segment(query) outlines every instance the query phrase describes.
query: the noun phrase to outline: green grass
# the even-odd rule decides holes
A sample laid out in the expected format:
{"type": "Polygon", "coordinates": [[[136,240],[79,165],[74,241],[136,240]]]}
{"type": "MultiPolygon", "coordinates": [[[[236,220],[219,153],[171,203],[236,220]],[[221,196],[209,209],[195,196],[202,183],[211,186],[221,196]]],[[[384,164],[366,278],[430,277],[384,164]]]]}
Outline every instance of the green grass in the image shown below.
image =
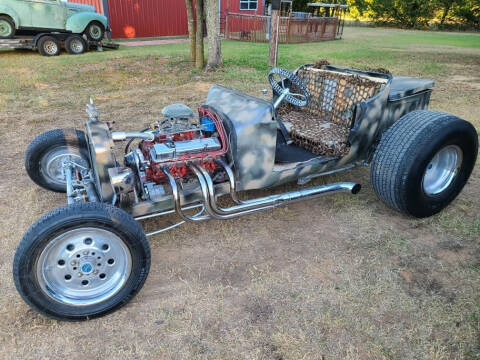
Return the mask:
{"type": "MultiPolygon", "coordinates": [[[[382,29],[347,28],[345,40],[302,44],[285,44],[279,46],[279,66],[292,69],[320,58],[326,58],[339,65],[353,66],[384,67],[393,66],[407,69],[408,64],[419,55],[429,51],[424,47],[447,47],[467,49],[480,49],[480,34],[444,33],[382,29]],[[376,36],[382,30],[382,37],[376,36]]],[[[21,68],[28,63],[30,68],[32,62],[31,56],[36,56],[32,81],[59,76],[65,68],[74,65],[86,65],[103,61],[108,68],[108,62],[117,59],[156,57],[171,57],[173,62],[181,62],[187,59],[189,52],[188,43],[134,47],[121,46],[119,50],[102,53],[92,52],[79,57],[63,56],[54,59],[40,58],[35,54],[26,52],[24,57],[20,58],[13,53],[0,51],[0,68],[16,67],[21,68]]],[[[226,72],[236,72],[236,67],[245,68],[258,72],[254,76],[265,73],[268,69],[268,43],[252,43],[233,41],[223,41],[223,57],[226,72]]],[[[444,53],[439,57],[424,58],[416,64],[420,73],[427,75],[434,75],[440,73],[448,62],[448,53],[444,53]]],[[[0,78],[0,86],[15,86],[16,79],[7,73],[0,78]]],[[[478,55],[470,56],[478,60],[478,55]]]]}

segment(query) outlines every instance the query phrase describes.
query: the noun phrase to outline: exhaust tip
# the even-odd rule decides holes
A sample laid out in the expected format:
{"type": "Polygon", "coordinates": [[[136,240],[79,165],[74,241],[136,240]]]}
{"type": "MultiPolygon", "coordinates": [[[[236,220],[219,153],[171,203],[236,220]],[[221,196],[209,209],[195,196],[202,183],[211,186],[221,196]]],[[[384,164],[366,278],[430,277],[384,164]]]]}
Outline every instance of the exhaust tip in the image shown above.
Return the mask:
{"type": "Polygon", "coordinates": [[[359,193],[362,187],[361,184],[355,184],[352,189],[351,192],[354,196],[355,195],[359,193]]]}

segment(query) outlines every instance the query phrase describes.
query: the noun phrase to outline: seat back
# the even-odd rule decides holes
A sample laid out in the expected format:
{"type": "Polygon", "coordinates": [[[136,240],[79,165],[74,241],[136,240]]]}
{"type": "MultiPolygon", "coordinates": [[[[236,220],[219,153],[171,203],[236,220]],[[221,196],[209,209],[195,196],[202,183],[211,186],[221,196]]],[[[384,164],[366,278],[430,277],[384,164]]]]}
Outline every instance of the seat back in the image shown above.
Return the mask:
{"type": "Polygon", "coordinates": [[[298,71],[297,75],[307,86],[311,94],[311,99],[305,110],[315,115],[325,122],[329,122],[349,128],[352,126],[353,114],[355,105],[372,97],[380,91],[384,82],[378,79],[346,73],[312,68],[302,68],[298,71]]]}

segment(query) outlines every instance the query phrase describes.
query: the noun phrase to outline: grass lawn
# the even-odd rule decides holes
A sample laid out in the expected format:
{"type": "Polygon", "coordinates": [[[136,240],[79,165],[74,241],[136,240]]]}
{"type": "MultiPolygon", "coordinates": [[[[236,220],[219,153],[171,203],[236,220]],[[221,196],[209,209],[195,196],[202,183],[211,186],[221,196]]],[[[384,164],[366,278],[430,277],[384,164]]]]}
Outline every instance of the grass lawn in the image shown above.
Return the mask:
{"type": "MultiPolygon", "coordinates": [[[[65,204],[65,196],[38,189],[27,177],[22,163],[26,145],[38,134],[51,128],[82,127],[86,119],[85,104],[92,95],[105,121],[115,121],[115,129],[138,130],[160,117],[162,106],[181,101],[194,108],[203,102],[210,86],[217,82],[261,97],[262,88],[268,88],[268,45],[223,41],[224,66],[211,74],[192,69],[188,61],[188,43],[140,47],[121,47],[118,51],[46,58],[32,52],[0,51],[0,141],[4,147],[0,159],[0,207],[2,214],[0,221],[0,270],[4,275],[0,281],[0,358],[222,359],[480,359],[480,169],[476,168],[469,183],[455,202],[439,215],[421,221],[403,216],[379,202],[370,186],[368,169],[358,169],[314,182],[357,181],[365,185],[358,196],[341,195],[295,204],[270,212],[231,221],[189,224],[151,239],[152,269],[144,289],[129,305],[107,317],[83,323],[62,323],[41,317],[27,307],[16,292],[11,277],[12,258],[17,245],[27,228],[46,211],[65,204]]],[[[450,112],[470,121],[480,130],[480,35],[347,27],[342,41],[280,46],[279,66],[290,69],[325,58],[334,64],[363,68],[386,68],[397,75],[430,77],[437,81],[430,108],[450,112]]],[[[178,219],[174,216],[145,223],[147,231],[178,219]]]]}

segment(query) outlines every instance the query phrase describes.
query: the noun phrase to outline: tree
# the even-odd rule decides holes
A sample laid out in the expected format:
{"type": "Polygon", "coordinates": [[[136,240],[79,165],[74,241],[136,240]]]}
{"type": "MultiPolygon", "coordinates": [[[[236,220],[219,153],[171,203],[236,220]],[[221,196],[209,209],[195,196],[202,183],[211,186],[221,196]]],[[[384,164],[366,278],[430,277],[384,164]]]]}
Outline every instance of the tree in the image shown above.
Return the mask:
{"type": "Polygon", "coordinates": [[[196,60],[196,34],[195,23],[193,7],[193,0],[185,0],[187,16],[188,24],[188,30],[190,42],[190,59],[194,64],[196,60]]]}
{"type": "Polygon", "coordinates": [[[221,54],[220,26],[220,17],[218,4],[218,0],[206,0],[206,20],[208,39],[208,56],[207,69],[215,68],[220,65],[222,61],[221,54]]]}
{"type": "Polygon", "coordinates": [[[188,29],[190,41],[190,58],[197,68],[203,69],[205,65],[204,50],[204,23],[205,17],[207,26],[209,58],[208,56],[207,70],[220,65],[222,61],[221,54],[220,25],[218,0],[185,0],[188,23],[188,29]],[[195,13],[194,11],[195,4],[195,13]]]}
{"type": "Polygon", "coordinates": [[[453,8],[453,15],[458,22],[468,26],[476,29],[480,29],[480,0],[465,0],[460,3],[456,3],[453,8]]]}
{"type": "Polygon", "coordinates": [[[444,24],[451,9],[454,4],[454,3],[459,2],[456,0],[437,0],[438,4],[442,11],[442,16],[440,22],[441,26],[442,25],[444,24]]]}
{"type": "Polygon", "coordinates": [[[204,0],[196,0],[195,5],[196,15],[197,19],[196,26],[196,55],[195,64],[198,69],[203,69],[205,64],[204,53],[203,29],[204,11],[204,0]]]}
{"type": "Polygon", "coordinates": [[[377,22],[384,23],[389,23],[397,25],[401,27],[411,28],[422,27],[426,25],[435,15],[435,2],[438,0],[349,0],[350,5],[357,9],[360,15],[367,15],[377,22]]]}

